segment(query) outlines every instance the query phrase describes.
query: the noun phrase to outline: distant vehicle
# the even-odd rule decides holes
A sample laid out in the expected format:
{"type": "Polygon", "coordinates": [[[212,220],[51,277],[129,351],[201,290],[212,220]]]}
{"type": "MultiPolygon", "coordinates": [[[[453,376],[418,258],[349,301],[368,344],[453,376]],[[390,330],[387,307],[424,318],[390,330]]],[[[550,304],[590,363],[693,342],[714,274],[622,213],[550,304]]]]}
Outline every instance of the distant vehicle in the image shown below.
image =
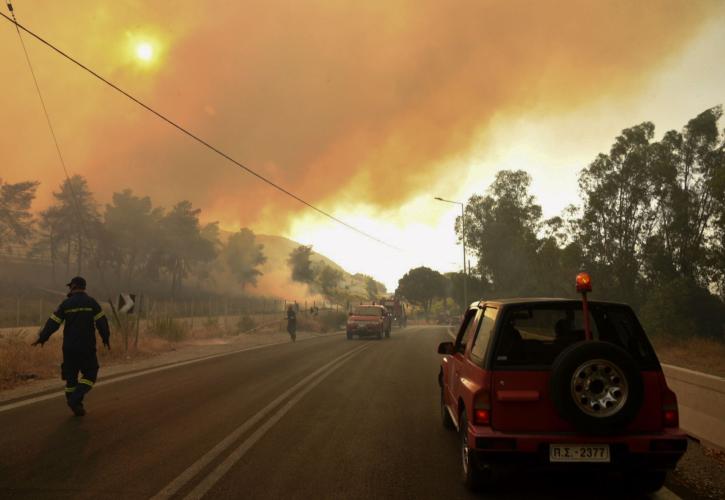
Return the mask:
{"type": "Polygon", "coordinates": [[[360,305],[354,307],[349,314],[346,330],[348,340],[352,339],[355,334],[360,338],[366,336],[374,336],[379,339],[390,337],[392,327],[391,322],[391,317],[384,306],[380,305],[360,305]]]}
{"type": "Polygon", "coordinates": [[[407,325],[407,317],[404,303],[398,298],[382,298],[380,302],[387,310],[391,317],[391,321],[395,323],[398,327],[403,328],[407,325]]]}
{"type": "Polygon", "coordinates": [[[472,304],[466,312],[455,341],[441,343],[437,351],[443,355],[439,374],[441,414],[444,427],[458,429],[464,483],[474,489],[492,485],[502,467],[515,464],[571,468],[583,466],[621,472],[627,484],[639,492],[654,492],[663,486],[668,471],[673,469],[687,449],[686,435],[680,430],[676,395],[668,387],[659,362],[633,310],[628,305],[605,302],[587,302],[585,296],[583,301],[560,299],[524,299],[490,300],[472,304]]]}

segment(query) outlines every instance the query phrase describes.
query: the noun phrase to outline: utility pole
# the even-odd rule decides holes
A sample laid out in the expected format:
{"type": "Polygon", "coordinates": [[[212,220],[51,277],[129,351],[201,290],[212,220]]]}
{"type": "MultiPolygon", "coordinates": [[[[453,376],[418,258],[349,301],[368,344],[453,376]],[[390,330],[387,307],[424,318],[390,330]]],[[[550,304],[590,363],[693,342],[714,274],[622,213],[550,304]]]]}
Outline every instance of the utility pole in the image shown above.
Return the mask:
{"type": "Polygon", "coordinates": [[[468,308],[467,277],[467,271],[466,240],[465,208],[465,203],[456,201],[448,200],[438,197],[434,197],[435,200],[448,203],[460,205],[461,207],[461,222],[462,236],[463,258],[463,289],[464,309],[468,308]]]}
{"type": "Polygon", "coordinates": [[[465,205],[461,203],[462,236],[463,258],[463,286],[464,304],[464,308],[467,308],[469,305],[468,301],[467,284],[467,274],[468,274],[466,262],[467,262],[466,251],[465,210],[465,205]]]}

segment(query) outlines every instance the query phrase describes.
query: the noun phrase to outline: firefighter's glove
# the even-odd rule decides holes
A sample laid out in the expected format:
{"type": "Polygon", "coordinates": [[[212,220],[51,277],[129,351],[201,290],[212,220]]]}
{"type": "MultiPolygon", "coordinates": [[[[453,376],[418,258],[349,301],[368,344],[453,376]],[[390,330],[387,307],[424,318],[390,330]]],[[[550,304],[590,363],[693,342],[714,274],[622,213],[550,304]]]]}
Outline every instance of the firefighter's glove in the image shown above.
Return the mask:
{"type": "Polygon", "coordinates": [[[107,349],[109,352],[111,349],[111,347],[109,342],[104,342],[104,345],[107,349]]]}

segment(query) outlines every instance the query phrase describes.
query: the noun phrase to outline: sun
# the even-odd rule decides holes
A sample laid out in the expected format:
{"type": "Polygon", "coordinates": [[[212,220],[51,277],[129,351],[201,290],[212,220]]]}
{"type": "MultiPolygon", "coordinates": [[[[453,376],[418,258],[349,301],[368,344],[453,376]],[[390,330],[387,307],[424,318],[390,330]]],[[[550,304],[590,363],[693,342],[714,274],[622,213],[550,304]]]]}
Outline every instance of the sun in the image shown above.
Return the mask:
{"type": "Polygon", "coordinates": [[[135,50],[137,58],[145,62],[151,61],[154,55],[154,49],[152,45],[148,42],[141,42],[136,45],[136,50],[135,50]]]}

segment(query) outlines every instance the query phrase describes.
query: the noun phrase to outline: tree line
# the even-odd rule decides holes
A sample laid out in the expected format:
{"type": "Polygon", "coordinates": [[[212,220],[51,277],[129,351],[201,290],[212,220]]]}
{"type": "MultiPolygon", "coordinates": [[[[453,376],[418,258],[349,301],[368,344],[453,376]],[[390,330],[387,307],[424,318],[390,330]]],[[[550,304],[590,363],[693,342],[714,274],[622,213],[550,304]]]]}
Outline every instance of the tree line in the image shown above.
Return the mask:
{"type": "Polygon", "coordinates": [[[211,281],[212,264],[222,265],[242,289],[247,286],[254,286],[261,272],[258,268],[266,261],[262,245],[256,243],[254,233],[245,227],[223,242],[217,222],[202,224],[200,220],[201,210],[184,199],[168,209],[154,205],[149,196],[139,196],[129,189],[113,193],[111,202],[100,208],[84,177],[76,175],[67,179],[52,193],[53,201],[50,206],[36,215],[30,211],[39,183],[34,181],[21,182],[13,184],[0,182],[0,251],[17,253],[49,263],[52,283],[57,284],[61,275],[66,279],[71,274],[91,273],[98,278],[104,287],[112,282],[117,287],[151,283],[165,283],[172,297],[180,292],[186,279],[193,274],[200,282],[211,281]]]}
{"type": "MultiPolygon", "coordinates": [[[[217,222],[201,223],[201,210],[185,199],[167,209],[154,205],[150,197],[138,195],[129,188],[113,193],[110,202],[100,207],[85,178],[76,175],[62,182],[52,194],[52,204],[36,214],[31,211],[39,182],[30,181],[13,184],[0,182],[0,253],[21,255],[49,265],[50,283],[58,285],[72,274],[90,274],[99,281],[100,288],[126,289],[153,288],[173,297],[182,293],[189,278],[211,289],[220,281],[229,282],[227,276],[231,276],[239,292],[256,285],[267,258],[253,231],[246,227],[225,238],[217,222]]],[[[362,275],[347,276],[340,268],[313,257],[312,246],[300,245],[291,252],[287,260],[291,280],[305,284],[311,294],[325,297],[328,301],[343,304],[366,298],[377,299],[386,291],[384,286],[371,277],[362,275]]]]}
{"type": "MultiPolygon", "coordinates": [[[[453,229],[478,259],[469,279],[470,297],[573,296],[573,277],[582,269],[592,274],[596,298],[624,301],[634,306],[652,333],[675,335],[697,334],[722,339],[725,331],[725,139],[725,131],[717,127],[723,112],[721,105],[700,113],[680,130],[667,131],[659,141],[654,140],[655,126],[649,121],[621,131],[608,152],[600,154],[579,173],[579,204],[567,207],[561,215],[544,220],[541,207],[530,191],[532,179],[525,171],[500,170],[485,193],[471,196],[465,205],[466,231],[463,235],[460,215],[453,229]]],[[[453,296],[461,306],[461,273],[445,276],[426,268],[413,269],[399,281],[398,292],[427,306],[434,297],[453,296]]]]}

